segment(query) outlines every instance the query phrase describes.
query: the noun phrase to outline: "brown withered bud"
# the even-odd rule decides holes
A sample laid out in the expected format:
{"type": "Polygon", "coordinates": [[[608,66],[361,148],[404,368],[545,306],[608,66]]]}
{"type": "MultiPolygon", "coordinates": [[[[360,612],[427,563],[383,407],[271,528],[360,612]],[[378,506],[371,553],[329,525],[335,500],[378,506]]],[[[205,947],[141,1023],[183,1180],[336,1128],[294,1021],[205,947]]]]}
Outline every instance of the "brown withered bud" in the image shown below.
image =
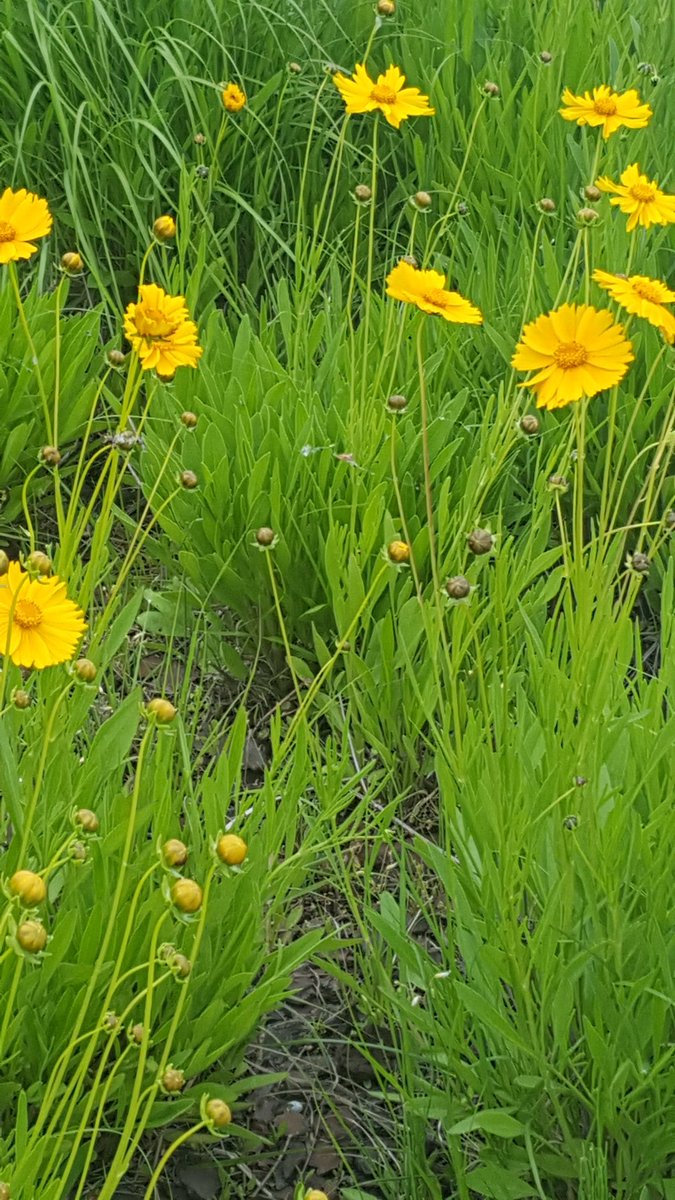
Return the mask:
{"type": "Polygon", "coordinates": [[[648,574],[651,567],[651,562],[648,556],[644,552],[636,551],[628,556],[626,566],[639,575],[648,574]]]}
{"type": "Polygon", "coordinates": [[[477,555],[487,554],[491,552],[495,544],[495,537],[490,531],[480,528],[475,528],[468,536],[468,545],[471,552],[477,555]]]}
{"type": "Polygon", "coordinates": [[[553,57],[549,51],[543,50],[539,56],[541,62],[545,65],[551,64],[553,57]]]}
{"type": "Polygon", "coordinates": [[[169,1093],[176,1093],[181,1091],[185,1085],[185,1077],[183,1071],[176,1069],[172,1067],[168,1067],[164,1072],[161,1079],[161,1084],[164,1090],[169,1093]]]}
{"type": "Polygon", "coordinates": [[[269,527],[260,527],[256,533],[256,541],[260,547],[268,547],[272,545],[275,539],[275,532],[269,527]]]}
{"type": "Polygon", "coordinates": [[[198,485],[198,477],[192,470],[185,470],[180,473],[179,480],[182,487],[187,490],[194,490],[198,485]]]}
{"type": "Polygon", "coordinates": [[[186,411],[181,414],[180,418],[181,422],[187,429],[192,430],[195,428],[198,422],[198,418],[196,414],[190,411],[186,411]]]}
{"type": "Polygon", "coordinates": [[[356,201],[360,204],[368,204],[372,198],[372,190],[367,184],[359,184],[355,186],[353,194],[356,201]]]}
{"type": "Polygon", "coordinates": [[[577,212],[576,217],[578,224],[585,226],[589,226],[598,221],[599,215],[597,211],[588,207],[583,207],[577,212]]]}
{"type": "Polygon", "coordinates": [[[540,429],[540,423],[538,417],[532,413],[524,414],[519,423],[520,430],[527,436],[531,437],[539,433],[540,429]]]}
{"type": "Polygon", "coordinates": [[[48,445],[43,447],[40,452],[40,458],[47,466],[58,466],[61,461],[61,454],[58,448],[54,446],[48,445]]]}
{"type": "Polygon", "coordinates": [[[549,215],[555,212],[557,207],[555,201],[549,197],[542,197],[538,202],[538,206],[541,212],[549,215]]]}
{"type": "Polygon", "coordinates": [[[400,394],[393,394],[388,397],[387,404],[390,411],[395,412],[401,412],[405,410],[407,406],[407,401],[406,397],[400,394]]]}
{"type": "Polygon", "coordinates": [[[549,476],[548,481],[549,488],[554,491],[566,492],[569,487],[569,482],[566,477],[561,474],[553,474],[549,476]]]}
{"type": "Polygon", "coordinates": [[[500,95],[500,87],[493,81],[486,81],[483,85],[482,89],[485,95],[492,97],[496,97],[500,95]]]}
{"type": "Polygon", "coordinates": [[[30,553],[26,560],[26,567],[29,572],[42,576],[46,576],[50,574],[52,569],[52,563],[50,558],[42,551],[35,550],[30,553]]]}
{"type": "Polygon", "coordinates": [[[114,348],[107,352],[107,357],[109,364],[113,367],[119,368],[125,364],[126,360],[126,355],[118,349],[114,348]]]}
{"type": "Polygon", "coordinates": [[[84,832],[92,834],[96,833],[99,829],[100,825],[99,820],[95,812],[87,808],[81,808],[76,811],[74,819],[76,824],[80,826],[84,832]]]}
{"type": "Polygon", "coordinates": [[[585,198],[589,201],[594,203],[600,201],[602,194],[598,188],[593,184],[589,184],[584,189],[585,198]]]}
{"type": "Polygon", "coordinates": [[[448,597],[452,600],[458,601],[468,598],[472,590],[471,584],[465,576],[460,575],[449,578],[445,586],[448,597]]]}

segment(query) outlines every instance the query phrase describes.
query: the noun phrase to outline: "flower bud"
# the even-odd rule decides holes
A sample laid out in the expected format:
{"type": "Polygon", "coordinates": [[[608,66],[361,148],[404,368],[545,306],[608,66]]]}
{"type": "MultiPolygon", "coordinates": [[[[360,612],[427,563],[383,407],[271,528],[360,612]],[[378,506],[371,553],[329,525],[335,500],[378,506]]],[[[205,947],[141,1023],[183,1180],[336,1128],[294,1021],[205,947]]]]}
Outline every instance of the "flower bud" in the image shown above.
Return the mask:
{"type": "Polygon", "coordinates": [[[130,1028],[129,1033],[130,1040],[137,1045],[140,1045],[143,1041],[145,1034],[145,1030],[143,1024],[137,1023],[130,1028]]]}
{"type": "Polygon", "coordinates": [[[188,914],[193,914],[201,908],[203,897],[202,888],[192,879],[178,879],[171,888],[171,898],[174,905],[182,912],[188,914]]]}
{"type": "Polygon", "coordinates": [[[57,447],[49,445],[42,447],[40,454],[40,458],[47,466],[58,466],[61,461],[61,454],[57,447]]]}
{"type": "Polygon", "coordinates": [[[178,839],[168,839],[163,845],[161,852],[164,863],[169,867],[183,866],[186,862],[188,857],[188,850],[184,843],[178,839]]]}
{"type": "Polygon", "coordinates": [[[47,943],[47,931],[42,923],[36,920],[28,920],[18,925],[16,932],[16,940],[21,949],[28,953],[37,955],[43,951],[47,943]]]}
{"type": "Polygon", "coordinates": [[[198,485],[198,477],[192,470],[185,470],[180,473],[179,480],[182,487],[187,490],[194,490],[198,485]]]}
{"type": "Polygon", "coordinates": [[[538,206],[541,212],[545,214],[551,214],[555,212],[557,207],[555,201],[549,197],[542,197],[538,202],[538,206]]]}
{"type": "Polygon", "coordinates": [[[666,528],[670,530],[675,530],[675,510],[669,510],[666,514],[664,520],[666,528]]]}
{"type": "Polygon", "coordinates": [[[146,707],[147,714],[154,716],[158,724],[168,724],[172,722],[177,714],[177,710],[169,700],[161,697],[155,697],[149,701],[146,707]]]}
{"type": "Polygon", "coordinates": [[[598,202],[601,198],[602,193],[600,191],[594,184],[589,184],[584,189],[584,194],[586,199],[591,202],[598,202]]]}
{"type": "Polygon", "coordinates": [[[472,588],[468,580],[465,576],[460,575],[449,578],[445,586],[448,597],[452,600],[459,601],[468,598],[472,590],[472,588]]]}
{"type": "Polygon", "coordinates": [[[577,775],[573,777],[573,782],[576,787],[581,787],[585,786],[587,782],[587,778],[581,775],[577,775]]]}
{"type": "Polygon", "coordinates": [[[218,840],[216,848],[219,859],[228,866],[239,866],[245,859],[248,852],[248,848],[246,843],[240,836],[233,834],[223,834],[218,840]]]}
{"type": "Polygon", "coordinates": [[[410,548],[407,543],[399,540],[393,540],[387,547],[387,554],[391,563],[400,565],[408,563],[410,559],[410,548]]]}
{"type": "Polygon", "coordinates": [[[64,271],[69,274],[73,274],[79,272],[83,269],[83,260],[79,253],[71,251],[64,254],[61,259],[61,265],[64,271]]]}
{"type": "Polygon", "coordinates": [[[459,216],[466,216],[469,210],[468,205],[462,201],[457,206],[457,212],[459,216]]]}
{"type": "Polygon", "coordinates": [[[179,952],[175,952],[170,957],[168,961],[169,966],[179,978],[185,979],[190,975],[192,968],[192,963],[186,956],[179,952]]]}
{"type": "Polygon", "coordinates": [[[118,1033],[120,1025],[120,1020],[117,1014],[113,1011],[109,1011],[104,1015],[103,1022],[103,1028],[111,1033],[118,1033]]]}
{"type": "Polygon", "coordinates": [[[364,205],[369,203],[372,198],[372,190],[367,184],[358,184],[354,189],[353,195],[355,200],[360,204],[364,205]]]}
{"type": "Polygon", "coordinates": [[[7,573],[9,565],[9,558],[4,550],[0,550],[0,577],[5,575],[7,573]]]}
{"type": "Polygon", "coordinates": [[[80,841],[75,841],[70,846],[70,853],[71,859],[75,862],[85,862],[88,856],[88,850],[86,845],[80,841]]]}
{"type": "Polygon", "coordinates": [[[638,574],[648,574],[651,566],[651,562],[648,556],[644,552],[637,551],[628,555],[626,562],[627,568],[638,574]]]}
{"type": "Polygon", "coordinates": [[[23,689],[15,689],[12,694],[12,702],[15,708],[19,710],[24,710],[30,707],[31,703],[31,698],[28,692],[23,689]]]}
{"type": "Polygon", "coordinates": [[[224,1128],[230,1124],[232,1120],[232,1113],[230,1107],[225,1101],[218,1099],[211,1099],[207,1101],[204,1110],[204,1114],[206,1118],[215,1128],[220,1129],[224,1128]]]}
{"type": "Polygon", "coordinates": [[[85,833],[95,834],[99,829],[99,820],[95,812],[87,808],[81,808],[76,811],[74,819],[76,824],[80,826],[85,833]]]}
{"type": "Polygon", "coordinates": [[[12,894],[20,899],[23,905],[28,908],[34,908],[45,900],[47,893],[46,885],[44,879],[32,871],[24,869],[14,873],[9,881],[9,889],[12,894]]]}
{"type": "Polygon", "coordinates": [[[199,178],[203,179],[207,179],[209,174],[209,169],[207,166],[199,164],[195,169],[195,173],[199,178]]]}
{"type": "Polygon", "coordinates": [[[389,16],[393,16],[396,10],[394,0],[378,0],[377,7],[377,11],[378,15],[387,17],[389,16]]]}
{"type": "Polygon", "coordinates": [[[270,527],[262,527],[257,530],[255,537],[259,546],[264,547],[271,547],[275,539],[275,533],[270,527]]]}
{"type": "Polygon", "coordinates": [[[583,207],[577,212],[576,217],[579,224],[586,226],[592,225],[599,219],[599,215],[597,211],[588,207],[583,207]]]}
{"type": "Polygon", "coordinates": [[[123,366],[126,360],[126,355],[118,349],[113,348],[107,352],[107,358],[110,365],[116,368],[123,366]]]}
{"type": "Polygon", "coordinates": [[[540,423],[538,417],[532,413],[525,413],[518,424],[520,429],[526,436],[533,436],[539,433],[540,427],[540,423]]]}
{"type": "Polygon", "coordinates": [[[4,1182],[0,1181],[0,1200],[11,1200],[10,1188],[8,1184],[4,1182]]]}
{"type": "Polygon", "coordinates": [[[153,226],[153,232],[156,239],[160,241],[167,241],[173,239],[176,235],[176,221],[169,215],[162,215],[155,220],[153,226]]]}
{"type": "Polygon", "coordinates": [[[405,263],[413,267],[418,268],[418,262],[414,255],[403,255],[400,261],[405,263]]]}
{"type": "Polygon", "coordinates": [[[573,814],[566,816],[563,820],[563,827],[568,831],[572,831],[578,827],[579,823],[579,817],[573,814]]]}
{"type": "Polygon", "coordinates": [[[468,536],[468,545],[470,550],[477,555],[483,555],[491,552],[495,544],[496,539],[490,531],[480,528],[475,528],[468,536]]]}
{"type": "Polygon", "coordinates": [[[181,414],[180,420],[187,429],[192,430],[197,426],[198,418],[196,414],[190,411],[186,411],[181,414]]]}
{"type": "Polygon", "coordinates": [[[411,204],[419,211],[425,211],[430,208],[432,201],[432,196],[427,192],[422,190],[415,193],[411,198],[411,204]]]}
{"type": "Polygon", "coordinates": [[[496,97],[500,95],[500,88],[494,81],[486,81],[483,85],[482,89],[485,95],[492,97],[496,97]]]}
{"type": "Polygon", "coordinates": [[[552,54],[548,51],[544,50],[539,55],[540,60],[543,64],[547,65],[551,63],[553,58],[552,54]]]}
{"type": "Polygon", "coordinates": [[[194,135],[193,140],[195,144],[200,146],[206,144],[206,138],[204,134],[199,132],[194,135]]]}
{"type": "Polygon", "coordinates": [[[42,576],[46,576],[50,574],[52,567],[51,559],[44,552],[35,550],[28,555],[25,565],[27,570],[32,573],[42,576]]]}
{"type": "Polygon", "coordinates": [[[387,401],[387,406],[391,412],[401,412],[405,410],[407,406],[407,401],[406,397],[400,394],[392,394],[387,401]]]}
{"type": "Polygon", "coordinates": [[[554,491],[566,492],[569,487],[569,482],[566,477],[560,474],[552,474],[548,479],[549,488],[554,491]]]}
{"type": "Polygon", "coordinates": [[[161,1079],[161,1085],[164,1090],[169,1093],[176,1093],[181,1091],[185,1085],[185,1077],[183,1071],[169,1066],[164,1072],[161,1079]]]}
{"type": "Polygon", "coordinates": [[[323,1190],[311,1188],[305,1192],[304,1200],[329,1200],[327,1195],[323,1190]]]}
{"type": "Polygon", "coordinates": [[[97,673],[97,667],[92,661],[86,658],[81,658],[76,660],[72,667],[73,673],[80,682],[87,683],[92,683],[96,679],[97,673]]]}
{"type": "Polygon", "coordinates": [[[301,66],[297,61],[293,61],[288,63],[288,69],[290,73],[296,74],[300,74],[302,70],[301,66]]]}

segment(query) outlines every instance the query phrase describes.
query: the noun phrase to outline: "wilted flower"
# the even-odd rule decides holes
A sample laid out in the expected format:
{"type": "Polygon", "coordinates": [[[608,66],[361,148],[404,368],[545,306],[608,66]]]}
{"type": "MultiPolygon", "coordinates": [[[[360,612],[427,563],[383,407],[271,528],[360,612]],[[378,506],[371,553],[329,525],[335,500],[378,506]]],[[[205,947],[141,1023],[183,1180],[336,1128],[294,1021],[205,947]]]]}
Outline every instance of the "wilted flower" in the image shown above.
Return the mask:
{"type": "Polygon", "coordinates": [[[643,318],[657,328],[675,333],[675,317],[664,305],[675,303],[675,292],[664,283],[646,276],[636,275],[627,277],[596,269],[593,273],[593,279],[619,303],[628,312],[643,318]]]}

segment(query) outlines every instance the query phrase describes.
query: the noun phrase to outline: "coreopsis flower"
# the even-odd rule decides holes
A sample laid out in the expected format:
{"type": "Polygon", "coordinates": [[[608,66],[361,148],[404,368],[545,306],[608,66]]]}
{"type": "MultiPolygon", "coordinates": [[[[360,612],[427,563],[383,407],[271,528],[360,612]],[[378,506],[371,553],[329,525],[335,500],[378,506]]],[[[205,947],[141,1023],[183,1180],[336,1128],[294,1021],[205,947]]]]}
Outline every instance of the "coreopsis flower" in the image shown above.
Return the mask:
{"type": "Polygon", "coordinates": [[[564,106],[558,111],[565,120],[574,121],[581,126],[602,127],[603,137],[607,139],[622,126],[635,129],[645,127],[653,115],[651,107],[647,103],[642,103],[639,94],[634,88],[622,93],[617,93],[605,84],[579,95],[566,88],[561,96],[564,106]]]}
{"type": "Polygon", "coordinates": [[[421,270],[401,260],[393,269],[387,278],[387,295],[402,302],[413,304],[426,313],[440,315],[447,321],[466,324],[481,324],[484,319],[480,310],[455,291],[447,290],[445,286],[446,280],[444,275],[434,270],[421,270]]]}
{"type": "Polygon", "coordinates": [[[202,353],[202,349],[198,344],[198,328],[190,318],[185,299],[181,296],[170,296],[154,283],[140,286],[138,301],[127,306],[124,321],[125,334],[138,356],[144,370],[156,369],[161,376],[171,378],[179,366],[195,367],[202,353]]]}
{"type": "Polygon", "coordinates": [[[333,79],[345,103],[347,114],[359,114],[379,110],[390,125],[398,129],[402,121],[412,116],[429,116],[435,114],[435,109],[430,106],[428,97],[415,87],[404,87],[405,77],[397,66],[392,65],[374,81],[370,78],[363,64],[357,64],[353,76],[349,78],[340,72],[334,74],[333,79]]]}
{"type": "Polygon", "coordinates": [[[633,163],[620,175],[620,184],[616,184],[608,177],[602,177],[596,181],[597,187],[604,193],[615,193],[610,200],[611,205],[618,206],[621,212],[628,216],[627,231],[632,232],[638,224],[648,229],[653,224],[664,225],[675,222],[675,195],[665,193],[659,187],[657,183],[641,173],[638,163],[633,163]]]}
{"type": "Polygon", "coordinates": [[[7,187],[0,197],[0,264],[28,258],[37,252],[38,247],[34,244],[35,240],[47,235],[51,231],[53,220],[46,200],[24,190],[14,191],[7,187]]]}
{"type": "Polygon", "coordinates": [[[631,344],[624,336],[623,327],[615,322],[611,312],[584,305],[566,304],[547,315],[542,315],[525,327],[510,364],[517,369],[536,372],[529,380],[517,386],[531,388],[536,394],[538,408],[555,409],[586,397],[591,397],[617,383],[622,379],[634,357],[631,344]]]}
{"type": "Polygon", "coordinates": [[[597,268],[593,273],[593,279],[619,303],[628,312],[646,320],[657,328],[671,334],[675,334],[675,316],[665,305],[675,303],[675,292],[667,287],[663,282],[639,275],[627,277],[613,274],[597,268]]]}
{"type": "Polygon", "coordinates": [[[228,112],[235,113],[240,111],[246,106],[246,93],[235,83],[231,82],[225,85],[221,95],[221,99],[224,107],[228,112]]]}
{"type": "Polygon", "coordinates": [[[42,669],[68,661],[73,658],[86,627],[83,614],[78,605],[68,598],[66,584],[57,576],[34,578],[27,574],[18,562],[10,562],[7,573],[0,580],[0,653],[8,653],[13,663],[21,667],[42,669]]]}

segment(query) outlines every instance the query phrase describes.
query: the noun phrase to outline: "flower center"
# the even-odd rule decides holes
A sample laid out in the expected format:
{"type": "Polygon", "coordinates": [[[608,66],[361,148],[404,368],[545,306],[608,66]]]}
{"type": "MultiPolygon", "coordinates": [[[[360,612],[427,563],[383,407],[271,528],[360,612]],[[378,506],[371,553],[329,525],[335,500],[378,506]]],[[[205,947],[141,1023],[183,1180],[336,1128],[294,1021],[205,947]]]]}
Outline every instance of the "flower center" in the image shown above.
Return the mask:
{"type": "Polygon", "coordinates": [[[444,310],[448,305],[448,298],[447,294],[443,289],[437,288],[431,288],[422,293],[422,299],[428,303],[444,310]]]}
{"type": "Polygon", "coordinates": [[[656,189],[653,184],[645,183],[638,183],[630,188],[630,193],[633,198],[640,202],[649,202],[654,200],[656,193],[656,189]]]}
{"type": "Polygon", "coordinates": [[[644,300],[657,304],[661,302],[661,295],[660,291],[656,285],[648,281],[636,281],[632,283],[633,290],[637,296],[644,300]]]}
{"type": "Polygon", "coordinates": [[[14,612],[14,622],[23,630],[33,629],[37,627],[42,623],[43,617],[42,610],[32,601],[26,598],[20,598],[16,604],[14,612]]]}
{"type": "Polygon", "coordinates": [[[596,112],[603,116],[612,116],[616,114],[617,110],[616,100],[609,98],[599,98],[594,101],[594,107],[596,112]]]}
{"type": "Polygon", "coordinates": [[[157,340],[170,337],[178,327],[178,323],[169,319],[165,313],[158,309],[138,307],[136,311],[135,318],[136,327],[140,336],[153,340],[157,340]]]}
{"type": "Polygon", "coordinates": [[[14,241],[16,237],[16,232],[13,226],[4,220],[0,220],[0,243],[5,243],[14,241]]]}
{"type": "Polygon", "coordinates": [[[397,93],[391,88],[385,85],[377,85],[372,90],[370,94],[372,100],[379,104],[386,104],[391,105],[396,103],[397,93]]]}
{"type": "Polygon", "coordinates": [[[563,370],[574,368],[582,365],[588,360],[588,353],[586,348],[578,342],[572,341],[559,344],[553,355],[556,365],[563,370]]]}

